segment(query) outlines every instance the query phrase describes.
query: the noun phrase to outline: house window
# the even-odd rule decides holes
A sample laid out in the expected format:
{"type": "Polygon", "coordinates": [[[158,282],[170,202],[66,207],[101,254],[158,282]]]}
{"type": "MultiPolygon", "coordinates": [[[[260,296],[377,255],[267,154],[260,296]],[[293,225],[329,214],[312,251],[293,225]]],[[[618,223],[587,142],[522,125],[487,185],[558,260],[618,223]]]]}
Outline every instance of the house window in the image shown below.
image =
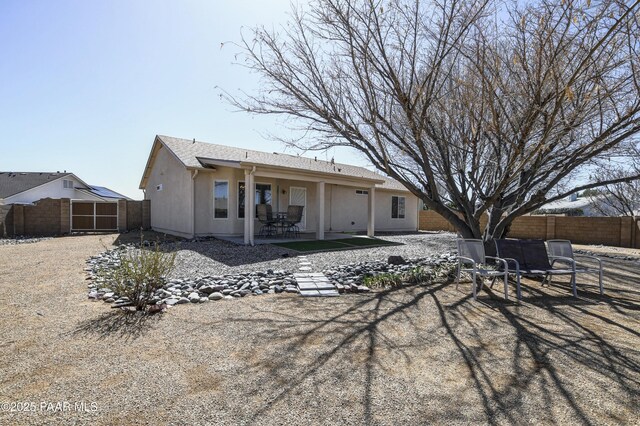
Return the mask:
{"type": "Polygon", "coordinates": [[[354,192],[356,192],[356,195],[368,195],[368,190],[362,189],[358,189],[354,192]]]}
{"type": "MultiPolygon", "coordinates": [[[[265,184],[255,183],[255,204],[272,204],[272,199],[271,184],[265,184]]],[[[240,181],[242,182],[238,182],[238,218],[244,218],[245,200],[245,182],[240,181]]],[[[257,210],[256,212],[256,218],[257,216],[257,210]]]]}
{"type": "Polygon", "coordinates": [[[68,189],[73,189],[73,181],[71,180],[63,180],[63,188],[68,189]]]}
{"type": "Polygon", "coordinates": [[[392,196],[392,200],[391,217],[395,219],[405,219],[405,196],[392,196]]]}
{"type": "Polygon", "coordinates": [[[224,219],[228,218],[228,209],[229,189],[229,185],[228,181],[214,181],[214,219],[224,219]]]}

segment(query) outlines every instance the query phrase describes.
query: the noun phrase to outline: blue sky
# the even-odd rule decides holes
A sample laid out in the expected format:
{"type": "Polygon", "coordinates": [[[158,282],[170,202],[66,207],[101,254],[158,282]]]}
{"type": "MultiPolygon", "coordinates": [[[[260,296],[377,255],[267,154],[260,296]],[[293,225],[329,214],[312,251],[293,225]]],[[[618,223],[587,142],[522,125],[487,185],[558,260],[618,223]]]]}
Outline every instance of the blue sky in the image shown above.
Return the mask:
{"type": "MultiPolygon", "coordinates": [[[[155,0],[108,0],[103,1],[67,0],[1,0],[0,8],[0,171],[72,171],[88,183],[106,186],[137,199],[142,198],[142,192],[137,189],[155,133],[268,151],[283,151],[285,146],[264,137],[269,132],[282,134],[287,131],[271,118],[251,116],[237,111],[219,98],[217,85],[235,94],[241,88],[249,92],[258,86],[258,78],[233,62],[237,48],[223,42],[239,41],[241,28],[258,25],[277,26],[286,21],[290,0],[177,1],[155,0]]],[[[355,154],[333,152],[337,161],[363,165],[365,161],[355,154]]]]}

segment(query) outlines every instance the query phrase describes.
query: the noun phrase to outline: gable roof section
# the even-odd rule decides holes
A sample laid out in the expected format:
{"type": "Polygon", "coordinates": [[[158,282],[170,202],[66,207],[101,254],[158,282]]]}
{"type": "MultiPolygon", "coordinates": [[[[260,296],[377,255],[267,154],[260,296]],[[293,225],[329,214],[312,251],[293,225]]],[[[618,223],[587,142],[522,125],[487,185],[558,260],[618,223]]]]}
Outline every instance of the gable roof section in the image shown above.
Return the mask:
{"type": "Polygon", "coordinates": [[[0,172],[0,198],[6,198],[34,188],[55,180],[71,175],[72,173],[35,172],[0,172]]]}
{"type": "Polygon", "coordinates": [[[333,175],[337,177],[347,177],[378,181],[378,188],[402,191],[408,191],[398,182],[362,167],[313,159],[304,157],[278,153],[270,153],[259,151],[208,143],[173,137],[158,135],[155,142],[141,182],[141,188],[144,186],[158,148],[158,142],[165,146],[185,167],[198,169],[215,167],[216,164],[231,167],[238,167],[242,164],[247,165],[258,165],[301,170],[311,172],[333,175]]]}

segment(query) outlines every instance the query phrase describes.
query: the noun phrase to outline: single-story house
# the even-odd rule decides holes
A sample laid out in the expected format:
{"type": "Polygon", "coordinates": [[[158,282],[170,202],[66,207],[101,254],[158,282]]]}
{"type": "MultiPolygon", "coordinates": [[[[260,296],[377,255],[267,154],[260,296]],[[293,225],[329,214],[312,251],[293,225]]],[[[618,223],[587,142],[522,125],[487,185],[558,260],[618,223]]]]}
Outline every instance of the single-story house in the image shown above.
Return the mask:
{"type": "Polygon", "coordinates": [[[300,227],[302,232],[315,232],[318,239],[324,239],[326,232],[365,231],[371,236],[377,231],[416,231],[418,227],[418,199],[399,183],[365,168],[304,157],[277,153],[270,153],[159,135],[155,139],[139,186],[151,204],[151,227],[157,231],[189,238],[200,236],[244,236],[244,244],[252,244],[260,225],[256,217],[256,205],[262,203],[271,204],[274,212],[286,211],[289,205],[304,205],[303,218],[300,227]]]}
{"type": "Polygon", "coordinates": [[[98,231],[112,231],[132,229],[148,226],[148,207],[125,196],[102,186],[90,185],[74,174],[65,172],[0,172],[0,236],[33,235],[61,235],[73,232],[98,231]]]}
{"type": "Polygon", "coordinates": [[[31,204],[45,198],[57,199],[68,198],[72,200],[82,200],[102,202],[116,201],[120,199],[130,200],[130,198],[104,187],[89,185],[74,174],[66,172],[0,172],[0,205],[13,204],[31,204]]]}
{"type": "Polygon", "coordinates": [[[600,196],[586,196],[584,197],[573,194],[569,196],[546,204],[536,211],[531,214],[536,215],[576,216],[602,216],[602,212],[594,206],[600,205],[601,209],[603,204],[606,204],[606,200],[600,196]]]}

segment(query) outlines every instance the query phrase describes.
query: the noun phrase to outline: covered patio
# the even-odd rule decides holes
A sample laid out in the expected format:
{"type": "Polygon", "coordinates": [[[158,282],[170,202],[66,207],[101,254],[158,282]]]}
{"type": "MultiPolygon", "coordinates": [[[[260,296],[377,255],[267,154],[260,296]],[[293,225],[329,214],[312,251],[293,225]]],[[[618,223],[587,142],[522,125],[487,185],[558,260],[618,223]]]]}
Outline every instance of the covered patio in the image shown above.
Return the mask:
{"type": "MultiPolygon", "coordinates": [[[[305,229],[296,239],[286,238],[278,238],[278,242],[294,241],[298,239],[315,239],[319,240],[347,238],[352,236],[347,234],[327,232],[325,219],[327,198],[326,185],[338,185],[342,187],[365,188],[367,199],[367,236],[373,237],[375,232],[375,185],[384,183],[384,179],[375,179],[367,177],[336,178],[321,174],[308,172],[302,173],[296,169],[288,169],[281,167],[274,168],[260,164],[248,164],[243,162],[242,166],[237,165],[244,170],[244,181],[246,186],[244,193],[244,218],[256,218],[256,203],[254,199],[256,192],[256,183],[260,180],[276,180],[275,193],[272,200],[274,212],[282,210],[283,204],[292,205],[303,205],[306,210],[313,209],[316,223],[306,223],[305,229]],[[311,186],[316,191],[312,200],[307,200],[307,189],[311,186]],[[282,204],[280,195],[287,192],[287,187],[290,192],[288,201],[282,204]],[[293,190],[301,191],[294,197],[293,190]]],[[[260,224],[253,220],[245,220],[242,243],[250,245],[272,243],[275,237],[265,238],[257,237],[260,224]]],[[[235,237],[228,237],[228,241],[241,242],[235,237]]],[[[330,205],[328,211],[332,211],[330,205]]]]}

